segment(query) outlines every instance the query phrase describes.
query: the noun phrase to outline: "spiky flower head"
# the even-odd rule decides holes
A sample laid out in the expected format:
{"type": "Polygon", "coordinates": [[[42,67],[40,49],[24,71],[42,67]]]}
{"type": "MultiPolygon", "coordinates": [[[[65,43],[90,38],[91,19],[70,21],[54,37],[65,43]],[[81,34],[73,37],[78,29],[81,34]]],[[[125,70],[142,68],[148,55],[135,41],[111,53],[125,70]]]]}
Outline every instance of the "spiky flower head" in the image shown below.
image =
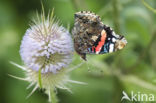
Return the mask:
{"type": "Polygon", "coordinates": [[[68,70],[68,66],[71,62],[73,53],[73,46],[72,39],[69,32],[63,26],[59,26],[59,23],[54,20],[53,15],[53,11],[46,19],[45,16],[44,11],[41,16],[37,15],[37,20],[34,21],[34,25],[31,25],[31,26],[26,32],[23,38],[20,49],[20,54],[22,59],[24,63],[24,67],[14,63],[11,63],[22,69],[26,72],[26,78],[23,79],[31,83],[28,87],[28,88],[34,85],[35,85],[35,87],[29,96],[39,87],[44,88],[46,89],[46,93],[48,93],[50,98],[50,91],[55,89],[56,88],[66,89],[69,90],[65,85],[66,83],[71,82],[78,83],[82,83],[76,81],[70,80],[67,74],[70,70],[69,68],[68,70]]]}
{"type": "Polygon", "coordinates": [[[62,69],[67,67],[68,65],[71,61],[71,59],[73,51],[73,46],[71,37],[69,32],[63,27],[58,25],[58,22],[55,22],[52,17],[51,19],[50,19],[49,15],[47,20],[46,21],[44,16],[43,14],[41,18],[38,17],[38,21],[35,21],[35,25],[31,26],[26,32],[23,38],[20,50],[20,52],[22,59],[27,67],[35,71],[39,71],[41,68],[41,73],[46,73],[51,72],[55,74],[56,73],[62,69]],[[40,23],[40,18],[42,21],[40,23]]]}

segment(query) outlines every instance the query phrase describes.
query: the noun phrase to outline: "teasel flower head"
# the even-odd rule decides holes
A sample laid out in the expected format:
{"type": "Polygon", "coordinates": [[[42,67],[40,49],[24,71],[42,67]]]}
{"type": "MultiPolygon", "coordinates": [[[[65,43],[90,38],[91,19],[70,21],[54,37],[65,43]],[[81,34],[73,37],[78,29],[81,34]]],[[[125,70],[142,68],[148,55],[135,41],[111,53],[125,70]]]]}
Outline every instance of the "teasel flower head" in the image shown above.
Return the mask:
{"type": "MultiPolygon", "coordinates": [[[[68,75],[69,71],[71,71],[68,67],[72,60],[73,52],[73,46],[72,39],[68,30],[64,28],[65,27],[59,25],[58,21],[55,20],[53,16],[53,12],[46,17],[48,18],[45,18],[44,9],[40,17],[37,13],[37,20],[34,20],[34,24],[30,26],[30,27],[26,32],[21,43],[20,50],[20,54],[22,59],[24,63],[24,66],[21,66],[15,63],[11,62],[11,63],[25,71],[26,76],[27,77],[21,79],[27,81],[31,84],[27,87],[29,88],[35,85],[34,89],[32,91],[28,97],[38,88],[44,88],[48,94],[49,96],[49,100],[51,101],[51,91],[55,90],[57,88],[65,89],[69,91],[71,90],[65,85],[69,82],[75,83],[79,83],[83,84],[83,83],[75,81],[69,79],[68,75]]],[[[19,77],[11,76],[20,79],[19,77]]]]}
{"type": "Polygon", "coordinates": [[[32,25],[26,32],[23,38],[21,45],[20,52],[22,59],[27,67],[33,70],[33,71],[37,71],[41,70],[41,73],[46,73],[51,72],[55,74],[61,70],[61,69],[65,68],[70,64],[72,56],[73,50],[73,45],[71,37],[69,32],[64,27],[60,26],[59,26],[58,22],[54,21],[53,18],[48,16],[47,21],[45,18],[43,14],[42,15],[40,19],[38,15],[38,21],[34,21],[35,25],[32,25]],[[40,21],[41,18],[41,23],[40,21]]]}

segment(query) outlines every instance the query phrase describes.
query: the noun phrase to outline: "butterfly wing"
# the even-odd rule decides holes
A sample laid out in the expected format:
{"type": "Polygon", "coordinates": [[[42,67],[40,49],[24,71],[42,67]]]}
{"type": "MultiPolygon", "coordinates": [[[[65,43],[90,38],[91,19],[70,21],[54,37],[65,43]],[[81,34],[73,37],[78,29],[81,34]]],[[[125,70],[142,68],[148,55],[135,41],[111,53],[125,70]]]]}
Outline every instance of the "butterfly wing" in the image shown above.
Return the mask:
{"type": "Polygon", "coordinates": [[[101,33],[96,41],[93,45],[93,46],[87,49],[87,53],[90,54],[102,54],[114,52],[120,49],[124,48],[124,47],[127,43],[126,39],[122,36],[118,35],[109,27],[105,25],[104,24],[103,31],[102,29],[101,33]]]}
{"type": "Polygon", "coordinates": [[[85,57],[87,50],[87,48],[89,48],[93,46],[97,39],[100,34],[103,27],[103,25],[99,17],[100,16],[98,16],[93,13],[85,11],[81,11],[83,12],[79,12],[75,14],[75,20],[74,27],[72,31],[73,36],[74,40],[74,47],[76,52],[85,60],[86,59],[86,55],[85,57]]]}

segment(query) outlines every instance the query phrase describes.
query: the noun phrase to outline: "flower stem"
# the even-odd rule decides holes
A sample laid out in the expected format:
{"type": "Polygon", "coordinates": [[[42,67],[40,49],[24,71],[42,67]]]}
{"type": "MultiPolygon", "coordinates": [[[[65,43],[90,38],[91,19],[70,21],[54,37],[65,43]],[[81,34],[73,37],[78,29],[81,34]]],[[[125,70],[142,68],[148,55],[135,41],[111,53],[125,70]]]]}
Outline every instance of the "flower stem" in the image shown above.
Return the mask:
{"type": "Polygon", "coordinates": [[[39,70],[38,74],[39,72],[38,77],[38,81],[40,88],[42,88],[42,84],[41,75],[41,69],[39,69],[39,70]]]}
{"type": "Polygon", "coordinates": [[[54,89],[51,88],[49,92],[50,92],[49,95],[49,102],[52,103],[58,103],[58,98],[57,100],[56,91],[55,93],[54,89]]]}

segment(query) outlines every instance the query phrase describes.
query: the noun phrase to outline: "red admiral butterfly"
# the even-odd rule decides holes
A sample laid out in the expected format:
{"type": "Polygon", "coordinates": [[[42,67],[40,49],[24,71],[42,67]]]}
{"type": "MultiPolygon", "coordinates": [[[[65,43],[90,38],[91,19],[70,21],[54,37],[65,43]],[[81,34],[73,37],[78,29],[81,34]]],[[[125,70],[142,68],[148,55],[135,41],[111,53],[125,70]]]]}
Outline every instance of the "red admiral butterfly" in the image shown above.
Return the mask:
{"type": "Polygon", "coordinates": [[[94,13],[93,13],[89,11],[83,11],[75,13],[75,20],[74,27],[72,31],[73,36],[74,40],[74,47],[77,53],[85,60],[86,60],[86,54],[102,54],[114,52],[123,48],[124,48],[127,43],[126,38],[125,40],[124,36],[118,35],[109,27],[103,24],[101,21],[100,17],[94,13]]]}

